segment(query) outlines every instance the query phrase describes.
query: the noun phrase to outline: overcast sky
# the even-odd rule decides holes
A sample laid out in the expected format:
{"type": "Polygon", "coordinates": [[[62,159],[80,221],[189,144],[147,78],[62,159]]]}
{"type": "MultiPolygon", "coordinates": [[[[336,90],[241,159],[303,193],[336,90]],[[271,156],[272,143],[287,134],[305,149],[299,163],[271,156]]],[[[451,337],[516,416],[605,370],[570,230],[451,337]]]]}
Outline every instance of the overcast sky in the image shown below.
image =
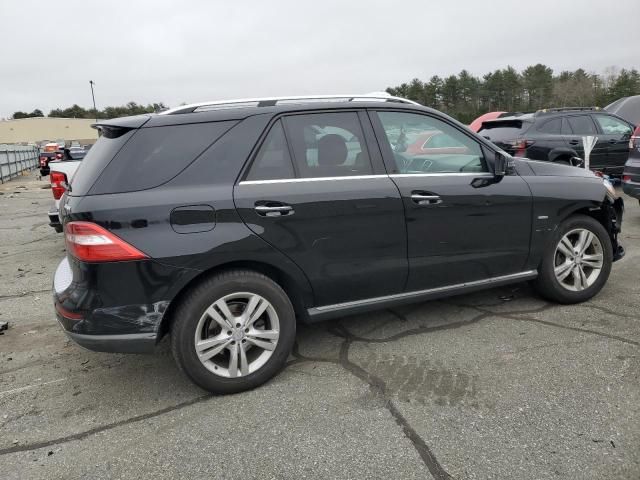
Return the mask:
{"type": "Polygon", "coordinates": [[[640,68],[640,29],[638,25],[638,0],[603,2],[596,0],[536,0],[524,2],[509,0],[475,0],[317,1],[224,1],[110,0],[101,2],[84,0],[0,0],[0,117],[8,117],[16,110],[31,111],[38,107],[46,113],[53,108],[78,104],[88,108],[91,104],[89,80],[95,81],[97,108],[134,101],[140,103],[162,102],[173,107],[184,102],[244,97],[320,93],[357,93],[375,91],[418,77],[425,80],[434,75],[446,76],[465,68],[478,75],[511,65],[518,69],[541,61],[557,71],[580,68],[599,73],[609,66],[640,68]]]}

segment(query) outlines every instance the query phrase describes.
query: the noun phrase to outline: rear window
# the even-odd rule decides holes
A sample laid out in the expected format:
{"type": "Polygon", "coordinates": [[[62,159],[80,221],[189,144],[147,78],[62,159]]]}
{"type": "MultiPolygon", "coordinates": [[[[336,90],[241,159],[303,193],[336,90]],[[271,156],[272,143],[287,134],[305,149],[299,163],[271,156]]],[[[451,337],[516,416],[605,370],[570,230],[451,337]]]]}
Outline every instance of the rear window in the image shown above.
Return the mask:
{"type": "Polygon", "coordinates": [[[528,129],[530,125],[530,123],[519,120],[503,120],[497,121],[484,122],[481,128],[478,132],[479,135],[489,139],[493,142],[507,141],[516,139],[528,129]]]}
{"type": "MultiPolygon", "coordinates": [[[[82,164],[94,163],[94,158],[98,158],[107,166],[101,167],[102,173],[94,171],[100,177],[90,190],[89,194],[119,193],[148,189],[163,184],[174,177],[190,164],[204,151],[234,125],[236,121],[229,121],[145,128],[137,130],[116,139],[107,140],[107,142],[119,141],[106,153],[107,159],[103,160],[99,145],[102,139],[90,150],[82,164]],[[122,148],[116,147],[119,142],[122,148]]],[[[72,185],[74,195],[83,195],[76,191],[75,180],[72,185]]]]}

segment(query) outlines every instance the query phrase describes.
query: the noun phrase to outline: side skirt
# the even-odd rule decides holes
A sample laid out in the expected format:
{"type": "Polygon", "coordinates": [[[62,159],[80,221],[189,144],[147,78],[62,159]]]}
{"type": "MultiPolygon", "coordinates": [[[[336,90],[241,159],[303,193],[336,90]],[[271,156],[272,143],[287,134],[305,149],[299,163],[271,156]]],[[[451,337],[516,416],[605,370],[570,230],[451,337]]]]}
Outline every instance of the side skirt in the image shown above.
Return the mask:
{"type": "Polygon", "coordinates": [[[308,309],[308,323],[312,323],[338,317],[356,314],[379,309],[457,295],[532,279],[538,276],[537,269],[528,271],[459,284],[423,290],[372,298],[316,307],[308,309]]]}

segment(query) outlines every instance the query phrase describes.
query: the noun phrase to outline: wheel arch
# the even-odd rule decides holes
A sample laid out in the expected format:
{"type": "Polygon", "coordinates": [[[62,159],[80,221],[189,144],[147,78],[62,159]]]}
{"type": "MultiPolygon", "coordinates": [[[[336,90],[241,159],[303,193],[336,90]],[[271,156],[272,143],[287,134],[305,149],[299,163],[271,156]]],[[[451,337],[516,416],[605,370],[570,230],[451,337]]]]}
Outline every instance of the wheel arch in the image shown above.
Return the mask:
{"type": "Polygon", "coordinates": [[[576,151],[570,148],[565,147],[556,148],[551,150],[548,155],[548,160],[551,162],[556,162],[559,158],[563,158],[565,157],[569,159],[573,157],[579,157],[576,151]]]}
{"type": "Polygon", "coordinates": [[[239,261],[230,261],[213,267],[201,272],[180,288],[169,304],[161,320],[156,341],[159,342],[170,330],[173,319],[173,313],[184,297],[190,290],[207,279],[222,272],[233,270],[251,270],[261,273],[279,285],[285,292],[293,305],[296,317],[304,322],[308,321],[307,305],[311,303],[310,292],[306,292],[299,286],[294,277],[282,269],[265,262],[250,260],[243,260],[239,261]]]}

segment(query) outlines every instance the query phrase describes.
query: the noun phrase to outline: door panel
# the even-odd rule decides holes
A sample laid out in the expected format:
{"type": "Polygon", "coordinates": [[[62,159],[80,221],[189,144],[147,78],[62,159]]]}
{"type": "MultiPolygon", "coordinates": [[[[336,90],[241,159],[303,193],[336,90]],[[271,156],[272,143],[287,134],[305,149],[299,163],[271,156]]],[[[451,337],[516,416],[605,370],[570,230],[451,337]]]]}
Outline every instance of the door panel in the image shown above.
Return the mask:
{"type": "Polygon", "coordinates": [[[251,230],[290,258],[305,272],[313,288],[317,305],[325,305],[402,292],[407,276],[406,234],[402,202],[394,183],[385,175],[328,180],[269,182],[242,182],[234,189],[234,199],[240,215],[251,230]],[[268,202],[273,206],[291,207],[288,212],[271,216],[255,209],[268,202]]]}
{"type": "Polygon", "coordinates": [[[628,158],[629,154],[628,144],[632,131],[631,127],[617,118],[601,114],[595,114],[594,117],[601,132],[598,134],[599,140],[607,150],[605,165],[612,173],[621,173],[628,158]]]}
{"type": "Polygon", "coordinates": [[[492,175],[451,175],[392,175],[402,194],[407,222],[408,250],[410,270],[407,291],[425,289],[494,277],[523,271],[528,256],[531,227],[531,194],[525,182],[518,176],[505,176],[499,183],[484,183],[482,179],[492,179],[492,175]],[[413,197],[417,191],[428,192],[438,199],[421,204],[413,197]],[[473,181],[478,179],[475,183],[486,185],[477,187],[472,186],[473,181]]]}
{"type": "Polygon", "coordinates": [[[520,272],[524,269],[528,255],[531,231],[532,197],[526,182],[516,175],[508,175],[496,182],[484,157],[486,152],[471,135],[445,119],[417,113],[379,111],[370,115],[388,169],[401,194],[406,215],[409,269],[406,291],[426,289],[468,282],[520,272]],[[465,153],[440,155],[413,155],[404,147],[429,131],[442,132],[465,146],[465,153]]]}
{"type": "Polygon", "coordinates": [[[372,133],[368,118],[353,111],[290,114],[274,122],[244,178],[234,189],[234,201],[241,216],[251,230],[286,255],[305,272],[314,290],[315,306],[321,306],[402,292],[408,273],[406,234],[403,205],[397,187],[384,171],[380,153],[372,133]]]}
{"type": "Polygon", "coordinates": [[[588,136],[595,136],[599,139],[590,154],[590,168],[601,168],[607,165],[608,144],[598,133],[595,124],[589,115],[572,115],[565,118],[572,132],[565,137],[568,146],[576,151],[581,158],[585,159],[583,141],[583,137],[588,136]]]}

